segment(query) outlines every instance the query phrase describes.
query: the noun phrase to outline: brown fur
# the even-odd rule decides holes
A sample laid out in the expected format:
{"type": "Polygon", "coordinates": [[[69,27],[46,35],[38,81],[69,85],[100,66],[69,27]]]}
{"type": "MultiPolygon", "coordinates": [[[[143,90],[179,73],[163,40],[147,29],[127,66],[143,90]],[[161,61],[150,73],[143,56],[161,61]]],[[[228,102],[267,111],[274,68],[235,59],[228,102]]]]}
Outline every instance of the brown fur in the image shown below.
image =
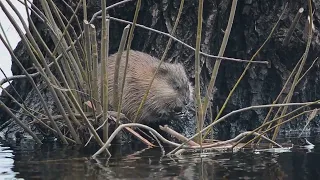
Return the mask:
{"type": "MultiPolygon", "coordinates": [[[[181,64],[174,64],[163,62],[154,80],[145,103],[140,112],[140,116],[137,118],[137,122],[143,123],[156,122],[160,120],[169,119],[174,115],[182,111],[189,102],[192,95],[192,90],[184,69],[181,64]]],[[[143,97],[147,89],[151,79],[160,61],[157,59],[145,53],[131,50],[130,53],[130,57],[128,61],[128,66],[124,90],[122,105],[122,111],[130,120],[134,120],[137,111],[143,97]]],[[[113,91],[114,73],[116,54],[114,54],[109,57],[107,67],[108,76],[109,104],[113,105],[113,91]]],[[[119,84],[119,89],[121,86],[122,80],[126,57],[126,52],[123,52],[120,65],[119,84]]]]}

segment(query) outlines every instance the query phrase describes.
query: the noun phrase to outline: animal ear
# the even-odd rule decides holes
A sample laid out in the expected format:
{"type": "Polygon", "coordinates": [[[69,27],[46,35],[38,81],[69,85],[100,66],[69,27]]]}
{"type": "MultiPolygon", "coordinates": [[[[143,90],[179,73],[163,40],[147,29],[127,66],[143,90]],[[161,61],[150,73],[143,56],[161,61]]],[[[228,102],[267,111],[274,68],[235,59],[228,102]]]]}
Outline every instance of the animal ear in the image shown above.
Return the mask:
{"type": "Polygon", "coordinates": [[[169,74],[168,73],[168,69],[162,66],[160,66],[158,70],[158,74],[163,75],[169,74]]]}
{"type": "Polygon", "coordinates": [[[181,68],[184,69],[184,65],[181,63],[177,63],[176,65],[181,68]]]}

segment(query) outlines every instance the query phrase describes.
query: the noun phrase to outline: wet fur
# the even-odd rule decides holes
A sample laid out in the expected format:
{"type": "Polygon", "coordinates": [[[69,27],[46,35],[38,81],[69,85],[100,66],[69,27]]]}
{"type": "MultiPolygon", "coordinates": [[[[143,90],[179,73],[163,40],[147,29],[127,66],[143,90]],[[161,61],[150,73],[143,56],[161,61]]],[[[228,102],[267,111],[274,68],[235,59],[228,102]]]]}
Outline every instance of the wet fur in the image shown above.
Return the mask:
{"type": "MultiPolygon", "coordinates": [[[[180,64],[174,64],[163,62],[154,80],[144,105],[136,122],[145,123],[155,122],[172,119],[177,113],[173,111],[177,107],[185,108],[192,98],[192,89],[185,72],[184,67],[180,64]]],[[[151,79],[160,61],[157,59],[145,53],[131,50],[128,65],[126,80],[124,87],[124,91],[122,105],[122,111],[130,120],[134,119],[139,106],[144,95],[147,89],[151,79]]],[[[113,105],[113,89],[115,61],[117,54],[114,54],[109,57],[107,66],[108,78],[109,104],[113,105]]],[[[120,63],[119,84],[120,89],[126,58],[126,52],[123,52],[120,63]]]]}

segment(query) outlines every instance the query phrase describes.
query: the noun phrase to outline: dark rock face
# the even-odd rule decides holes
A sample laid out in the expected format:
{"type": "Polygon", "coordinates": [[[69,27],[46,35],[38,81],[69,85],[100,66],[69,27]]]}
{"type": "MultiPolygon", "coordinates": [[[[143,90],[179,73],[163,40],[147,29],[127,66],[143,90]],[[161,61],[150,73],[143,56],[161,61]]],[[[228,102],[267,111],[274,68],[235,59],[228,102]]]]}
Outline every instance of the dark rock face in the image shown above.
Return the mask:
{"type": "MultiPolygon", "coordinates": [[[[306,0],[289,1],[288,7],[274,34],[255,60],[266,60],[271,62],[271,67],[260,64],[252,64],[232,96],[223,114],[230,112],[237,109],[255,105],[267,104],[272,103],[285,83],[295,65],[303,55],[307,41],[303,34],[307,20],[308,10],[307,1],[306,0]],[[296,13],[301,6],[305,9],[288,45],[283,47],[282,43],[296,13]]],[[[266,39],[283,10],[285,5],[283,1],[276,0],[264,1],[239,1],[231,33],[224,56],[249,60],[266,39]]],[[[203,26],[201,50],[206,53],[216,55],[219,51],[228,19],[232,0],[217,1],[207,0],[204,5],[203,26]]],[[[179,7],[180,1],[157,1],[149,0],[142,2],[141,10],[139,14],[138,23],[165,32],[171,32],[179,7]]],[[[234,115],[215,127],[217,137],[224,138],[233,137],[242,131],[255,129],[263,120],[269,109],[256,109],[234,115]]],[[[242,63],[223,60],[220,67],[216,84],[217,89],[213,101],[213,118],[217,113],[217,107],[220,108],[235,83],[243,71],[246,64],[242,63]]],[[[169,38],[136,26],[132,49],[143,51],[157,57],[161,57],[169,38]]],[[[320,64],[318,60],[296,88],[292,102],[301,102],[312,101],[320,99],[320,64]]],[[[197,18],[197,2],[192,0],[186,0],[183,12],[175,37],[194,47],[196,38],[197,18]]],[[[194,51],[177,42],[173,42],[167,58],[173,61],[183,62],[188,71],[190,80],[194,82],[194,51]]],[[[319,35],[320,21],[320,2],[314,1],[313,6],[315,28],[309,53],[303,72],[309,68],[315,58],[319,55],[320,43],[319,35]]],[[[12,81],[13,86],[17,89],[26,104],[36,110],[42,109],[36,94],[26,79],[12,81]]],[[[110,54],[117,50],[121,36],[122,29],[127,25],[112,20],[110,27],[110,54]]],[[[135,2],[130,2],[109,11],[110,16],[132,21],[135,8],[135,2]]],[[[202,91],[209,82],[215,59],[201,56],[202,68],[201,75],[202,91]]],[[[31,67],[31,63],[23,45],[20,42],[14,52],[26,68],[31,67]]],[[[184,125],[172,123],[172,127],[177,126],[187,135],[192,134],[195,126],[192,114],[184,125]]],[[[306,116],[303,116],[285,126],[287,130],[301,130],[305,123],[306,116]]],[[[44,39],[50,42],[47,28],[37,19],[32,16],[44,39]]],[[[43,90],[43,94],[48,100],[51,110],[55,109],[50,93],[45,90],[45,85],[36,77],[38,84],[43,90]]],[[[96,12],[100,10],[100,1],[89,1],[89,18],[96,12]]],[[[1,98],[10,108],[20,110],[3,92],[1,98]]],[[[11,134],[19,129],[16,124],[12,123],[1,131],[11,134]]],[[[59,1],[55,1],[60,9],[69,18],[72,14],[66,6],[59,1]]],[[[0,125],[11,119],[0,109],[0,125]]],[[[21,70],[13,63],[12,70],[14,75],[21,74],[21,70]]],[[[319,124],[319,116],[311,124],[311,130],[317,128],[319,124]]],[[[100,19],[93,22],[97,29],[98,37],[100,37],[100,19]]],[[[17,97],[10,86],[6,89],[15,97],[17,97]]],[[[26,116],[18,114],[26,122],[31,121],[26,116]]],[[[108,1],[108,6],[115,3],[118,1],[108,1]]],[[[70,5],[75,8],[76,4],[70,1],[70,5]]],[[[80,23],[83,12],[79,12],[80,23]]],[[[34,0],[34,4],[38,5],[38,0],[34,0]]],[[[77,31],[77,27],[74,22],[73,25],[77,31]]],[[[284,94],[289,92],[288,88],[284,94]]]]}

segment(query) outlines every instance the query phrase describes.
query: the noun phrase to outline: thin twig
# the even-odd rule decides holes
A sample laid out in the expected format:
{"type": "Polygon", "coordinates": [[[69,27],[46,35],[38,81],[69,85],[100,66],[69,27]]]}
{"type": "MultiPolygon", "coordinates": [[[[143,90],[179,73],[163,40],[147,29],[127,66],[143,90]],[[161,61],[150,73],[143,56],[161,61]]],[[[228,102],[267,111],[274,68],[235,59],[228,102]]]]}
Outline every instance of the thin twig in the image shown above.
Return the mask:
{"type": "MultiPolygon", "coordinates": [[[[162,126],[160,124],[159,128],[163,131],[171,135],[179,140],[183,142],[189,140],[186,137],[175,131],[167,126],[168,125],[162,126]]],[[[193,146],[199,146],[199,144],[191,140],[188,143],[188,145],[193,146]]]]}
{"type": "MultiPolygon", "coordinates": [[[[196,49],[175,37],[170,35],[169,33],[161,32],[163,31],[156,30],[152,28],[150,28],[146,26],[138,24],[136,24],[136,26],[141,28],[149,30],[156,33],[161,34],[173,39],[174,40],[187,47],[188,48],[193,50],[194,52],[195,50],[196,49]]],[[[212,58],[226,60],[238,62],[245,62],[247,63],[251,61],[249,60],[245,60],[234,58],[225,57],[221,57],[213,55],[208,54],[200,51],[200,54],[207,57],[212,58]]],[[[112,20],[128,24],[132,24],[132,22],[117,18],[110,16],[109,18],[112,20]]],[[[251,63],[265,64],[267,65],[270,63],[267,61],[252,61],[251,63]]],[[[99,18],[101,18],[100,16],[99,18]]]]}
{"type": "Polygon", "coordinates": [[[126,123],[128,124],[123,124],[118,126],[118,127],[111,135],[107,141],[92,157],[93,158],[95,158],[105,150],[109,146],[111,142],[122,129],[126,127],[137,127],[149,130],[150,131],[159,138],[162,142],[175,146],[180,146],[180,144],[172,142],[166,139],[156,131],[148,126],[142,124],[136,123],[126,123]]]}
{"type": "MultiPolygon", "coordinates": [[[[106,13],[103,9],[102,13],[102,17],[104,17],[102,20],[102,25],[101,30],[102,28],[101,39],[101,56],[100,58],[101,60],[100,84],[100,90],[101,96],[100,94],[102,109],[103,115],[103,119],[107,119],[107,114],[109,107],[109,97],[108,92],[109,94],[108,85],[108,77],[107,68],[109,52],[109,31],[110,21],[109,19],[105,19],[106,17],[106,13]]],[[[106,123],[103,129],[103,141],[106,142],[108,138],[109,129],[109,125],[110,124],[106,123]]],[[[106,5],[106,1],[101,1],[103,7],[107,6],[106,5]]]]}
{"type": "MultiPolygon", "coordinates": [[[[227,104],[231,97],[233,93],[236,89],[241,81],[243,79],[251,64],[251,63],[253,60],[259,53],[271,38],[281,19],[284,14],[285,11],[288,5],[288,2],[287,2],[278,20],[273,27],[267,38],[259,48],[254,54],[250,60],[250,61],[246,66],[244,70],[231,90],[228,95],[226,99],[216,117],[214,121],[215,121],[219,118],[226,107],[227,104]]],[[[204,136],[204,139],[209,132],[208,130],[204,136]]]]}
{"type": "Polygon", "coordinates": [[[150,130],[149,132],[157,142],[158,143],[161,150],[162,157],[163,156],[165,156],[165,152],[164,148],[159,140],[156,135],[154,135],[150,130]]]}
{"type": "MultiPolygon", "coordinates": [[[[56,124],[52,118],[51,114],[42,95],[41,94],[40,90],[39,90],[31,76],[29,74],[18,59],[17,58],[13,52],[13,51],[5,41],[1,34],[0,33],[0,38],[3,43],[11,55],[14,61],[22,71],[31,83],[32,87],[35,89],[39,97],[44,109],[52,123],[59,136],[63,142],[63,143],[68,144],[68,143],[63,136],[63,135],[56,124]]],[[[0,2],[0,5],[3,10],[8,13],[8,12],[3,6],[2,2],[0,2]]],[[[7,17],[12,20],[10,21],[13,22],[14,22],[11,16],[7,17]]],[[[21,33],[20,36],[22,36],[22,32],[17,30],[17,31],[21,33]]],[[[15,26],[16,24],[16,28],[18,28],[17,24],[14,23],[15,26]]],[[[26,39],[21,38],[26,42],[26,39]]],[[[29,52],[33,52],[31,50],[31,48],[29,52]]],[[[28,45],[27,47],[29,47],[28,45]]]]}
{"type": "MultiPolygon", "coordinates": [[[[298,114],[292,117],[285,121],[283,121],[280,123],[275,125],[275,126],[269,127],[264,131],[260,134],[262,135],[272,130],[273,129],[278,127],[281,126],[281,125],[291,121],[296,118],[306,113],[311,112],[309,111],[305,111],[303,112],[298,114]]],[[[264,124],[252,131],[252,132],[256,132],[259,129],[263,128],[263,127],[276,121],[279,119],[283,118],[284,117],[280,117],[276,119],[275,119],[264,124]]],[[[251,135],[250,133],[246,136],[245,136],[241,139],[235,144],[231,147],[234,148],[236,146],[243,140],[248,136],[251,135]]],[[[260,138],[260,136],[258,136],[254,137],[254,138],[250,140],[241,147],[243,147],[252,142],[258,138],[260,138]]]]}
{"type": "MultiPolygon", "coordinates": [[[[123,100],[119,97],[119,90],[120,92],[119,85],[119,79],[120,69],[122,69],[121,64],[121,59],[123,56],[123,52],[127,41],[127,37],[129,32],[130,25],[127,25],[123,30],[122,36],[120,42],[120,43],[116,57],[115,61],[114,70],[114,80],[113,89],[113,98],[112,96],[113,102],[113,108],[119,111],[120,111],[118,107],[120,103],[119,101],[123,100]]],[[[117,120],[117,123],[118,125],[118,121],[117,120]]],[[[118,117],[116,118],[118,119],[118,117]]]]}
{"type": "MultiPolygon", "coordinates": [[[[157,67],[156,68],[155,72],[153,74],[151,79],[149,83],[146,91],[142,99],[134,118],[133,122],[136,122],[138,118],[142,108],[148,96],[153,82],[158,71],[166,56],[166,55],[170,48],[172,42],[172,38],[169,38],[169,40],[167,44],[163,54],[157,67]]],[[[179,9],[175,23],[173,28],[171,32],[170,31],[170,35],[174,35],[175,31],[176,31],[180,17],[182,13],[182,11],[184,4],[184,0],[181,0],[180,6],[179,9]]]]}
{"type": "Polygon", "coordinates": [[[305,9],[301,7],[298,11],[288,31],[283,42],[283,46],[287,46],[289,41],[296,26],[298,22],[299,21],[302,14],[304,10],[305,9]]]}
{"type": "MultiPolygon", "coordinates": [[[[143,0],[138,0],[136,4],[136,6],[133,19],[128,38],[126,49],[126,57],[123,74],[121,87],[120,91],[120,95],[119,100],[120,98],[117,108],[118,106],[118,112],[117,121],[118,121],[122,104],[122,101],[125,84],[127,72],[128,66],[129,57],[132,41],[134,36],[134,32],[139,14],[141,6],[141,1],[143,0]]],[[[139,113],[137,113],[133,121],[134,122],[136,122],[138,114],[139,113]]],[[[139,111],[141,107],[141,105],[138,110],[139,111]]]]}
{"type": "Polygon", "coordinates": [[[0,100],[0,107],[2,107],[6,113],[8,113],[19,126],[25,130],[28,134],[32,136],[35,141],[39,144],[42,144],[41,140],[35,135],[29,127],[28,127],[16,117],[4,103],[0,100]]]}
{"type": "MultiPolygon", "coordinates": [[[[30,112],[31,111],[38,114],[43,115],[43,114],[27,107],[25,104],[20,104],[7,90],[0,85],[0,87],[4,93],[6,93],[7,97],[8,95],[10,99],[26,112],[27,113],[19,112],[21,111],[16,111],[12,109],[8,108],[13,112],[18,113],[34,118],[33,119],[41,124],[50,130],[54,133],[58,135],[59,135],[57,131],[53,129],[45,123],[43,122],[37,117],[30,112]]],[[[71,142],[71,143],[75,143],[75,141],[69,138],[64,136],[66,139],[67,140],[71,142]]],[[[23,100],[22,102],[24,103],[23,100]]],[[[1,127],[0,129],[1,131],[1,127]]],[[[52,118],[53,120],[53,117],[52,118]]]]}
{"type": "MultiPolygon", "coordinates": [[[[215,125],[219,123],[229,117],[235,114],[245,111],[256,109],[272,107],[276,107],[291,106],[301,106],[306,105],[304,106],[315,104],[319,104],[320,100],[317,100],[319,101],[300,103],[296,103],[278,104],[272,104],[264,105],[252,106],[240,109],[235,110],[223,116],[212,123],[206,127],[201,131],[198,133],[197,133],[190,138],[179,146],[170,152],[168,153],[170,154],[174,153],[189,141],[193,139],[198,136],[198,134],[202,133],[206,131],[215,125]]],[[[294,112],[293,110],[292,112],[284,116],[287,116],[294,112]]]]}
{"type": "MultiPolygon", "coordinates": [[[[308,53],[311,45],[312,35],[312,24],[313,20],[312,7],[312,1],[310,0],[308,0],[308,6],[310,19],[308,31],[308,39],[304,54],[302,55],[302,59],[303,58],[295,76],[291,87],[288,94],[288,99],[287,97],[286,103],[290,102],[293,95],[294,89],[295,91],[296,84],[299,79],[301,73],[307,59],[308,53]]],[[[272,140],[275,140],[277,136],[280,129],[280,126],[278,126],[275,130],[273,135],[272,140]]],[[[284,107],[282,112],[281,115],[282,116],[287,112],[287,108],[289,107],[284,107]]],[[[280,123],[281,123],[282,119],[281,119],[277,122],[280,123]]]]}
{"type": "MultiPolygon", "coordinates": [[[[202,112],[204,115],[207,114],[208,104],[209,106],[209,100],[212,99],[213,91],[218,73],[221,62],[221,59],[217,59],[213,68],[211,77],[207,90],[204,100],[203,105],[203,112],[202,112]]],[[[218,56],[223,56],[229,39],[229,35],[230,35],[237,6],[237,4],[238,0],[233,0],[232,3],[229,18],[226,30],[225,31],[222,43],[219,51],[218,56]]],[[[202,117],[201,121],[204,121],[204,117],[202,117]]],[[[250,64],[249,62],[248,66],[250,64]]]]}
{"type": "Polygon", "coordinates": [[[298,80],[297,83],[301,81],[311,69],[317,61],[319,57],[317,57],[312,63],[310,66],[298,80]]]}
{"type": "MultiPolygon", "coordinates": [[[[263,135],[256,132],[248,131],[246,132],[244,132],[236,136],[236,137],[229,140],[224,141],[220,141],[215,143],[204,145],[202,146],[203,150],[208,149],[213,149],[217,148],[219,149],[223,148],[221,146],[228,144],[231,144],[239,140],[240,138],[245,137],[250,134],[251,135],[253,135],[257,137],[260,137],[277,146],[280,148],[284,148],[282,146],[274,141],[263,135]]],[[[189,147],[192,149],[199,149],[202,147],[198,145],[199,146],[195,146],[189,147]]],[[[177,151],[174,155],[181,154],[181,151],[177,151]]],[[[230,149],[232,147],[231,145],[230,149]]],[[[243,145],[242,147],[244,147],[243,145]]]]}
{"type": "MultiPolygon", "coordinates": [[[[196,132],[200,132],[202,129],[202,122],[204,118],[203,110],[203,106],[201,98],[200,81],[201,66],[200,63],[200,50],[201,40],[203,15],[203,0],[199,0],[198,7],[198,15],[197,22],[198,20],[197,27],[196,41],[195,56],[195,65],[194,63],[195,69],[195,95],[196,101],[195,106],[197,114],[196,118],[197,126],[196,132]]],[[[196,138],[196,142],[199,142],[201,147],[202,145],[202,134],[199,134],[198,138],[197,136],[196,138]]]]}
{"type": "MultiPolygon", "coordinates": [[[[120,5],[131,1],[133,0],[124,0],[122,1],[121,1],[105,8],[105,11],[109,11],[108,10],[120,5]]],[[[102,10],[101,10],[97,12],[93,14],[93,15],[90,21],[88,22],[91,23],[97,18],[98,14],[99,16],[102,12],[102,10]]]]}
{"type": "MultiPolygon", "coordinates": [[[[7,80],[7,81],[9,84],[9,86],[11,86],[14,92],[18,97],[23,104],[25,108],[26,107],[27,107],[24,102],[24,101],[16,89],[11,83],[11,82],[7,80]]],[[[5,78],[5,79],[9,79],[8,78],[2,68],[0,66],[0,70],[3,75],[5,78]]],[[[1,89],[2,87],[2,85],[0,84],[1,89]]]]}
{"type": "MultiPolygon", "coordinates": [[[[92,68],[92,75],[91,73],[92,79],[92,97],[95,99],[99,99],[98,88],[98,51],[97,46],[96,33],[95,26],[91,24],[90,27],[90,32],[92,47],[92,61],[93,59],[92,68]]],[[[96,103],[97,102],[92,101],[93,104],[96,109],[97,110],[92,112],[97,112],[99,115],[101,112],[101,106],[96,103]]]]}

